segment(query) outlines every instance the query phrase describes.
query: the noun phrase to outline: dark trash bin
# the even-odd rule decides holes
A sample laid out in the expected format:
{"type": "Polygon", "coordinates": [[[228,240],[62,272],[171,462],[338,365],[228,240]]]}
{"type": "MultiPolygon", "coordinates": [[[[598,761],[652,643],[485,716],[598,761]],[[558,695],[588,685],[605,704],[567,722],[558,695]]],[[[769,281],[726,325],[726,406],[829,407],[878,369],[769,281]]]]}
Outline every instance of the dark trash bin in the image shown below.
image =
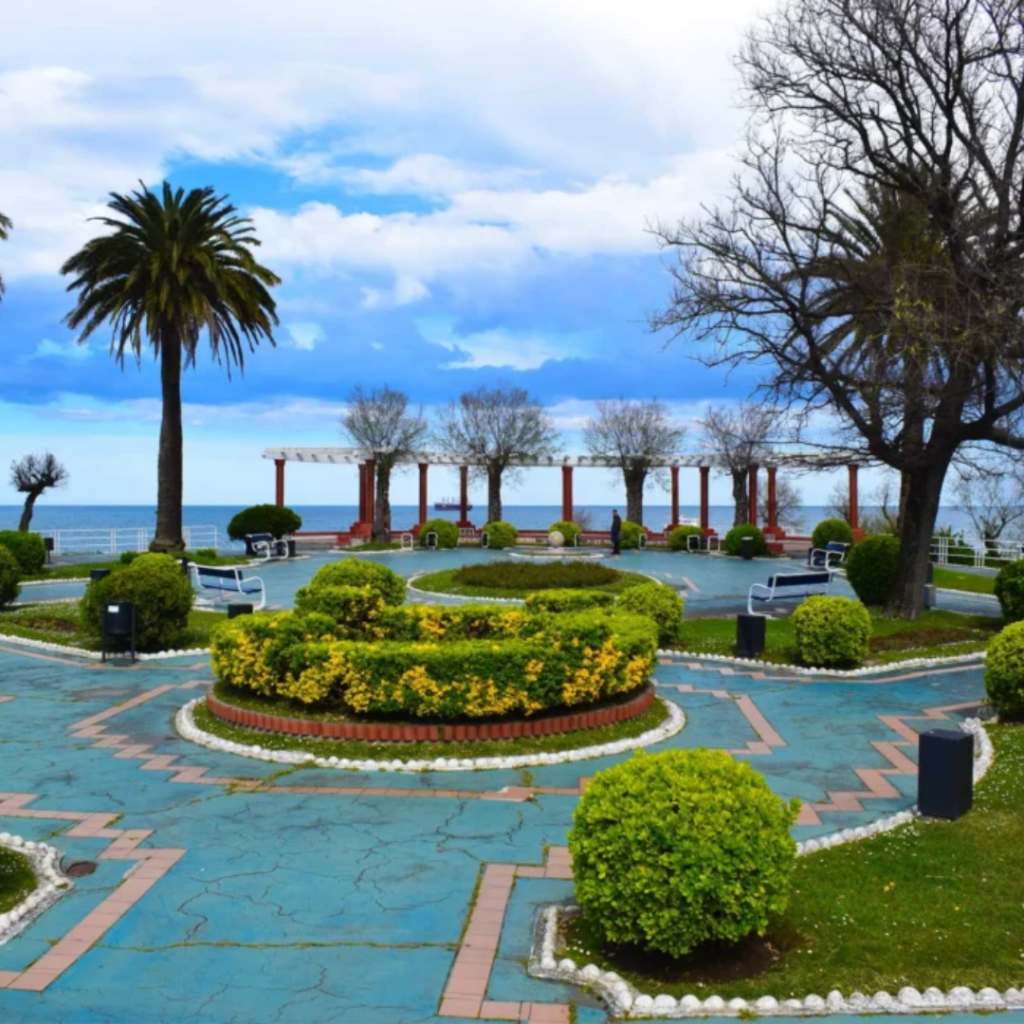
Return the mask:
{"type": "Polygon", "coordinates": [[[297,557],[297,541],[293,539],[289,539],[287,542],[287,555],[289,558],[293,558],[297,557]]]}
{"type": "Polygon", "coordinates": [[[756,658],[762,656],[765,650],[766,634],[766,617],[759,615],[753,615],[741,613],[737,617],[736,652],[737,657],[748,658],[756,658]]]}
{"type": "Polygon", "coordinates": [[[105,605],[102,613],[101,660],[106,661],[108,648],[122,648],[130,652],[133,662],[136,657],[136,610],[133,603],[122,601],[105,605]]]}
{"type": "Polygon", "coordinates": [[[918,809],[923,816],[953,820],[964,816],[973,805],[974,736],[960,731],[936,729],[924,733],[920,736],[918,787],[918,809]]]}
{"type": "Polygon", "coordinates": [[[55,549],[55,539],[52,537],[45,537],[44,541],[46,553],[46,559],[48,563],[55,549]]]}
{"type": "Polygon", "coordinates": [[[754,537],[741,537],[740,554],[742,559],[747,560],[753,560],[754,556],[754,537]]]}
{"type": "Polygon", "coordinates": [[[90,581],[94,582],[105,578],[111,574],[111,570],[107,569],[94,569],[90,571],[90,581]]]}
{"type": "Polygon", "coordinates": [[[254,613],[254,605],[251,603],[237,602],[228,605],[227,612],[228,620],[243,615],[250,615],[254,613]]]}

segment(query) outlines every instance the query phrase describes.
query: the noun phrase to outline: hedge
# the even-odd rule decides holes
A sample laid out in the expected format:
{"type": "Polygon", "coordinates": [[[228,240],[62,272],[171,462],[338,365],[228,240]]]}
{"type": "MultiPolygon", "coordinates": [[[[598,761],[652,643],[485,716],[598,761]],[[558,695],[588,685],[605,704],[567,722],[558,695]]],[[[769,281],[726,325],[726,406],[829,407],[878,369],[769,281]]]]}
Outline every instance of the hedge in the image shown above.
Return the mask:
{"type": "Polygon", "coordinates": [[[865,605],[884,605],[892,594],[895,584],[900,548],[900,540],[894,536],[880,535],[866,538],[853,546],[846,558],[845,565],[848,582],[865,605]]]}
{"type": "Polygon", "coordinates": [[[518,540],[518,529],[510,523],[502,521],[496,521],[486,525],[483,529],[482,536],[486,538],[486,546],[492,549],[502,549],[515,546],[518,540]]]}
{"type": "Polygon", "coordinates": [[[149,652],[175,648],[179,645],[188,626],[188,617],[194,602],[194,592],[190,580],[183,572],[180,562],[170,555],[153,553],[140,555],[123,568],[89,584],[79,606],[81,620],[84,626],[97,636],[101,633],[103,608],[109,603],[130,602],[136,606],[136,644],[138,651],[149,652]]]}
{"type": "Polygon", "coordinates": [[[1008,622],[1016,622],[1024,620],[1024,560],[1019,560],[1004,566],[997,574],[994,585],[994,592],[999,601],[1003,616],[1008,622]]]}
{"type": "Polygon", "coordinates": [[[378,622],[385,606],[385,602],[380,591],[369,585],[358,586],[346,585],[321,585],[301,588],[296,594],[295,608],[298,615],[320,614],[330,619],[335,628],[333,632],[336,637],[363,638],[374,638],[378,633],[378,622]]]}
{"type": "Polygon", "coordinates": [[[524,561],[495,561],[461,567],[453,576],[454,582],[460,585],[496,589],[524,590],[563,589],[587,588],[613,584],[620,579],[620,572],[593,561],[538,560],[534,562],[524,561]]]}
{"type": "Polygon", "coordinates": [[[1024,622],[1016,622],[1006,627],[989,643],[986,654],[984,682],[991,703],[1001,720],[1012,721],[1024,721],[1024,622]]]}
{"type": "Polygon", "coordinates": [[[626,944],[680,958],[704,943],[734,944],[753,932],[763,936],[771,919],[784,911],[788,903],[797,847],[789,832],[798,812],[799,801],[783,802],[754,769],[719,750],[670,750],[653,755],[640,753],[630,760],[596,773],[580,800],[568,838],[575,882],[575,897],[585,917],[607,944],[626,944]]]}
{"type": "Polygon", "coordinates": [[[24,575],[33,575],[41,572],[46,562],[46,546],[44,540],[40,534],[18,531],[0,531],[0,545],[8,549],[17,561],[20,571],[24,575]]]}
{"type": "Polygon", "coordinates": [[[290,508],[273,504],[261,504],[244,509],[233,517],[228,526],[228,533],[230,538],[237,541],[242,540],[248,535],[270,533],[277,539],[293,534],[302,527],[302,518],[290,508]]]}
{"type": "Polygon", "coordinates": [[[854,544],[854,537],[852,529],[846,521],[838,518],[831,518],[819,522],[812,532],[812,546],[816,549],[825,549],[828,543],[837,542],[849,545],[854,544]]]}
{"type": "Polygon", "coordinates": [[[696,536],[703,542],[705,536],[705,532],[701,527],[692,525],[681,525],[674,528],[670,533],[668,539],[668,545],[671,551],[685,551],[689,550],[689,537],[696,536]]]}
{"type": "Polygon", "coordinates": [[[684,602],[672,588],[666,585],[652,581],[648,584],[640,584],[623,592],[618,601],[618,607],[626,611],[647,616],[653,620],[658,629],[659,643],[664,646],[678,639],[684,608],[684,602]]]}
{"type": "Polygon", "coordinates": [[[452,520],[438,518],[428,521],[421,526],[419,536],[420,546],[427,547],[427,535],[434,532],[437,536],[437,548],[456,548],[459,542],[459,528],[452,520]]]}
{"type": "Polygon", "coordinates": [[[751,524],[742,524],[733,527],[726,533],[723,544],[724,549],[728,555],[739,556],[742,551],[742,540],[746,537],[752,537],[754,541],[754,555],[758,557],[767,555],[768,551],[766,539],[762,531],[757,527],[751,524]]]}
{"type": "Polygon", "coordinates": [[[0,545],[0,609],[12,602],[18,597],[20,590],[19,584],[21,573],[18,562],[13,554],[4,546],[0,545]]]}
{"type": "Polygon", "coordinates": [[[792,612],[795,642],[799,658],[805,665],[826,667],[839,665],[848,666],[858,665],[869,655],[872,626],[870,614],[861,603],[844,597],[819,595],[807,598],[792,612]]]}
{"type": "Polygon", "coordinates": [[[638,549],[640,546],[640,540],[641,536],[647,536],[641,524],[626,520],[621,523],[620,540],[620,548],[624,550],[629,549],[638,549]]]}
{"type": "Polygon", "coordinates": [[[609,592],[578,589],[551,589],[534,592],[525,598],[525,607],[532,611],[545,611],[557,613],[576,611],[596,607],[608,607],[615,603],[615,595],[609,592]]]}
{"type": "Polygon", "coordinates": [[[404,602],[406,594],[406,584],[403,578],[387,567],[368,560],[351,557],[344,560],[326,565],[317,571],[308,585],[298,590],[295,596],[296,606],[303,604],[310,610],[314,610],[317,591],[329,587],[369,587],[380,594],[385,604],[399,605],[404,602]]]}
{"type": "Polygon", "coordinates": [[[548,532],[557,532],[561,533],[565,541],[566,547],[573,547],[578,546],[578,542],[582,535],[582,529],[577,523],[570,521],[558,521],[550,525],[548,532]]]}

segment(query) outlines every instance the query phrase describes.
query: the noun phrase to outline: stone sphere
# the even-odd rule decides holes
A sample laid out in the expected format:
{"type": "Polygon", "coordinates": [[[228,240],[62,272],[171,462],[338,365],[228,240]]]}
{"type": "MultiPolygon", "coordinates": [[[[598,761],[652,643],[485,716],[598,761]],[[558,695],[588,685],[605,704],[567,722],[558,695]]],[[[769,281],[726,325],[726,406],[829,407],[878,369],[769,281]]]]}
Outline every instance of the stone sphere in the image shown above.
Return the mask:
{"type": "Polygon", "coordinates": [[[548,542],[549,546],[559,548],[565,546],[565,540],[564,536],[560,531],[554,530],[549,533],[548,538],[548,542]]]}

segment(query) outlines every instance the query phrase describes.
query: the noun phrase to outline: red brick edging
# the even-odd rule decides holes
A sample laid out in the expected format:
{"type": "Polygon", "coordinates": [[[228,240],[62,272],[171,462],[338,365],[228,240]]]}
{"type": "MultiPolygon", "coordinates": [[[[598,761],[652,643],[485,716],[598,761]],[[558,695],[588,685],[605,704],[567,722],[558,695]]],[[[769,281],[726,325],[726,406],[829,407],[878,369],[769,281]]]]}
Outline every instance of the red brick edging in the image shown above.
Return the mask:
{"type": "Polygon", "coordinates": [[[408,742],[501,740],[569,733],[602,727],[639,717],[649,709],[655,700],[654,686],[648,684],[641,693],[626,703],[586,712],[569,713],[510,722],[448,725],[393,725],[385,723],[344,723],[297,719],[260,713],[236,707],[221,700],[211,693],[207,697],[207,707],[214,716],[229,723],[270,732],[294,735],[375,742],[408,742]]]}

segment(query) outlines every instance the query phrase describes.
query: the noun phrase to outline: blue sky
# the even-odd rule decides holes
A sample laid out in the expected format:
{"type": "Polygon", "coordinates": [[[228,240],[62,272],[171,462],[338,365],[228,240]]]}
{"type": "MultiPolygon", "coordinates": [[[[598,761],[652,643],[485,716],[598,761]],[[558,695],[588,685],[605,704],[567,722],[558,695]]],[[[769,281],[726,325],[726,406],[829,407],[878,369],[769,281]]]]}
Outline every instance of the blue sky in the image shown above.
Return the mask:
{"type": "MultiPolygon", "coordinates": [[[[58,267],[89,235],[106,193],[166,179],[184,186],[213,184],[256,220],[265,262],[280,273],[278,347],[257,352],[232,382],[205,358],[185,379],[187,503],[236,503],[269,498],[272,472],[259,456],[265,445],[336,445],[345,395],[354,383],[400,387],[430,411],[464,389],[503,380],[528,387],[566,432],[566,450],[579,451],[579,427],[599,398],[657,396],[683,421],[746,396],[753,380],[707,371],[645,329],[646,314],[665,300],[670,283],[647,225],[696,213],[725,188],[742,128],[731,56],[759,5],[748,0],[617,3],[391,0],[383,5],[179,0],[173,11],[117,0],[99,6],[55,0],[7,12],[0,42],[0,209],[16,222],[0,255],[8,290],[0,311],[0,459],[48,447],[68,463],[72,483],[53,500],[68,503],[149,503],[153,500],[160,391],[153,363],[117,369],[100,333],[83,347],[61,322],[70,305],[58,267]]],[[[288,497],[297,503],[351,502],[351,480],[293,472],[288,497]]],[[[580,473],[576,500],[605,503],[622,500],[613,476],[580,473]]],[[[538,472],[505,499],[516,504],[557,502],[555,482],[538,472]]],[[[807,502],[823,501],[833,480],[821,476],[800,481],[807,502]]],[[[414,481],[398,478],[396,500],[413,500],[414,481]]],[[[686,448],[700,447],[694,425],[686,448]]],[[[721,481],[712,500],[728,500],[721,481]]]]}

